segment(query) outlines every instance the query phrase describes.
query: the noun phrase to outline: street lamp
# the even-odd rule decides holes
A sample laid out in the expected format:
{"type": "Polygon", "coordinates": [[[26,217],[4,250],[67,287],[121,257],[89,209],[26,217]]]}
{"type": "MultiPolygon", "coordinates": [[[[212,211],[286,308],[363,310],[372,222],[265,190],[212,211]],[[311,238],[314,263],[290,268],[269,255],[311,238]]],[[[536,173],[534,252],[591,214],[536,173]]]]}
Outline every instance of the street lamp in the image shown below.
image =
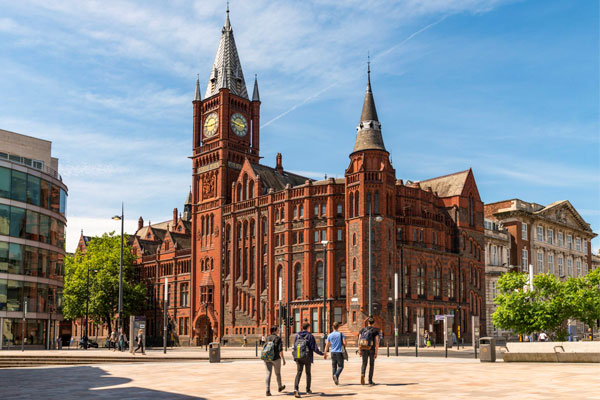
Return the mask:
{"type": "MultiPolygon", "coordinates": [[[[290,281],[291,283],[290,273],[288,273],[288,278],[286,294],[286,314],[284,319],[282,312],[283,303],[282,299],[283,287],[283,276],[279,277],[278,285],[279,291],[278,299],[280,307],[279,308],[279,317],[280,319],[279,324],[283,333],[282,319],[285,326],[285,343],[286,351],[289,346],[289,318],[291,313],[290,306],[290,281]]],[[[281,257],[276,257],[276,261],[285,262],[289,262],[285,257],[279,256],[281,257]]]]}
{"type": "MultiPolygon", "coordinates": [[[[90,296],[89,284],[90,270],[88,264],[87,271],[86,296],[86,309],[85,328],[85,332],[84,349],[88,350],[87,349],[88,347],[89,335],[88,330],[89,308],[89,294],[90,296]]],[[[93,268],[92,272],[97,272],[97,270],[93,268]]]]}
{"type": "Polygon", "coordinates": [[[327,335],[327,313],[326,309],[327,289],[327,247],[330,242],[326,240],[322,240],[321,243],[323,246],[324,257],[323,278],[323,319],[322,323],[323,329],[323,347],[325,346],[325,342],[327,335]]]}
{"type": "Polygon", "coordinates": [[[120,255],[119,283],[118,315],[118,319],[119,333],[122,328],[122,318],[123,296],[123,247],[124,225],[124,205],[122,202],[122,210],[120,216],[116,215],[111,218],[116,221],[121,221],[121,232],[120,255]]]}
{"type": "MultiPolygon", "coordinates": [[[[368,226],[369,232],[369,237],[368,250],[369,254],[368,263],[368,312],[370,318],[373,315],[372,310],[372,242],[373,238],[372,231],[372,216],[371,205],[369,201],[369,222],[368,226]]],[[[379,216],[375,216],[375,221],[379,223],[379,222],[383,221],[383,217],[379,216]]]]}

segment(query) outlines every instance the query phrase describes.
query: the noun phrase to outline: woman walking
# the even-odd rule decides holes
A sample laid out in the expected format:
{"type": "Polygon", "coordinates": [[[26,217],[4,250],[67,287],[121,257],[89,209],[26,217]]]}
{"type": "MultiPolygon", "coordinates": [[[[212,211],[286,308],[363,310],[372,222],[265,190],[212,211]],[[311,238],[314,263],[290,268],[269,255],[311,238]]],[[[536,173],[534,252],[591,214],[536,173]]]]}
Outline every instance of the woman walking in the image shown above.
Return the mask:
{"type": "Polygon", "coordinates": [[[266,342],[261,353],[261,358],[265,363],[267,372],[266,379],[266,396],[271,396],[270,385],[273,367],[275,369],[275,373],[278,385],[278,391],[280,392],[285,389],[285,385],[282,385],[281,370],[281,363],[285,366],[286,362],[284,357],[282,341],[278,334],[279,330],[279,326],[272,326],[270,330],[270,335],[266,338],[266,342]]]}
{"type": "Polygon", "coordinates": [[[134,355],[140,348],[142,353],[144,355],[145,355],[144,346],[144,340],[143,329],[139,329],[136,337],[137,345],[133,353],[134,355]]]}

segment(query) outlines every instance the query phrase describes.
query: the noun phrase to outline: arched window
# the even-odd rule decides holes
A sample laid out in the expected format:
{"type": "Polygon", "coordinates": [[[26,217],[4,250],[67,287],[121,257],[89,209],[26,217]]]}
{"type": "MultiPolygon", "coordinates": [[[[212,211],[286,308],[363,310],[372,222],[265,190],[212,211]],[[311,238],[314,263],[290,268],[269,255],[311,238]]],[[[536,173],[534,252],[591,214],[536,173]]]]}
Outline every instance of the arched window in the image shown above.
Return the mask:
{"type": "Polygon", "coordinates": [[[255,223],[254,219],[252,219],[250,225],[250,235],[253,239],[255,236],[255,223]]]}
{"type": "Polygon", "coordinates": [[[214,234],[214,214],[211,214],[210,219],[210,234],[214,234]]]}
{"type": "Polygon", "coordinates": [[[441,295],[441,269],[438,265],[438,267],[435,267],[434,271],[433,284],[433,293],[435,297],[440,297],[441,295]]]}
{"type": "Polygon", "coordinates": [[[252,180],[250,180],[248,190],[248,198],[251,199],[254,197],[254,181],[252,180]]]}
{"type": "Polygon", "coordinates": [[[229,224],[227,224],[226,229],[226,242],[230,242],[231,240],[231,225],[229,224]]]}
{"type": "Polygon", "coordinates": [[[341,262],[339,267],[339,271],[340,291],[340,297],[345,298],[346,296],[347,289],[346,272],[346,267],[345,262],[341,262]]]}
{"type": "Polygon", "coordinates": [[[357,294],[357,285],[355,281],[352,286],[352,292],[353,296],[356,296],[357,294]]]}
{"type": "Polygon", "coordinates": [[[349,194],[348,209],[348,217],[350,218],[354,217],[354,196],[352,192],[349,194]]]}
{"type": "Polygon", "coordinates": [[[249,198],[249,191],[248,178],[247,174],[244,174],[243,184],[244,186],[244,191],[243,200],[245,200],[249,198]]]}
{"type": "Polygon", "coordinates": [[[355,201],[354,214],[355,216],[359,216],[360,214],[360,210],[359,206],[360,204],[360,200],[359,191],[357,190],[355,194],[355,201]]]}
{"type": "Polygon", "coordinates": [[[356,271],[357,269],[357,262],[356,258],[353,258],[353,271],[356,271]]]}
{"type": "Polygon", "coordinates": [[[378,191],[375,191],[374,196],[374,214],[378,215],[379,213],[379,195],[378,191]]]}
{"type": "Polygon", "coordinates": [[[295,299],[298,299],[297,300],[302,298],[302,269],[300,264],[296,264],[294,268],[294,275],[295,295],[295,299]]]}
{"type": "Polygon", "coordinates": [[[352,243],[354,247],[356,244],[356,233],[353,233],[352,239],[352,243]]]}
{"type": "Polygon", "coordinates": [[[316,265],[316,298],[320,298],[324,296],[324,276],[323,263],[319,260],[316,265]]]}
{"type": "Polygon", "coordinates": [[[303,218],[304,214],[304,210],[303,205],[300,205],[299,208],[299,217],[302,218],[303,218]]]}
{"type": "Polygon", "coordinates": [[[243,192],[243,188],[242,184],[238,184],[237,189],[237,201],[242,201],[243,192]]]}
{"type": "Polygon", "coordinates": [[[248,239],[248,222],[246,221],[244,221],[243,226],[243,234],[245,239],[248,239]]]}

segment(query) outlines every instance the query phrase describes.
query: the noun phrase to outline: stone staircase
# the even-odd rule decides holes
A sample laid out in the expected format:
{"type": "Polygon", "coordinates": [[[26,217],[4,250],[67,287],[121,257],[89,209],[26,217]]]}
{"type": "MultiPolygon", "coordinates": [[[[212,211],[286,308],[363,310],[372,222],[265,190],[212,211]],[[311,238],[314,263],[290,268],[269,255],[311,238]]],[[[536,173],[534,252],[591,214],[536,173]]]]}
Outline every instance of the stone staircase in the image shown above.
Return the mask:
{"type": "Polygon", "coordinates": [[[356,347],[357,345],[357,340],[358,342],[357,336],[355,333],[351,332],[347,324],[342,324],[338,329],[339,332],[343,333],[346,338],[348,347],[356,347]]]}
{"type": "Polygon", "coordinates": [[[208,360],[208,355],[193,357],[182,357],[172,356],[166,357],[162,356],[142,355],[141,354],[134,356],[130,355],[108,356],[62,356],[16,355],[0,355],[0,368],[15,368],[49,366],[58,366],[63,365],[67,366],[78,365],[88,365],[112,363],[127,363],[160,362],[195,362],[208,360]]]}

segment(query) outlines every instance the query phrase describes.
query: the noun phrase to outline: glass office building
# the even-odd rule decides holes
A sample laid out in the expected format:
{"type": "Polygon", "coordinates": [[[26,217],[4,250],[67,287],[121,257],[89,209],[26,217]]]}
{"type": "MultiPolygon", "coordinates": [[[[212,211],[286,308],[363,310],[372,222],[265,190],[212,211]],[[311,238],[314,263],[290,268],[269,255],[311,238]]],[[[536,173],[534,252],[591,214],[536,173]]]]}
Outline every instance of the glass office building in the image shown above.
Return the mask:
{"type": "Polygon", "coordinates": [[[59,332],[59,323],[62,319],[63,259],[65,254],[65,238],[67,189],[57,171],[58,160],[50,155],[50,142],[6,131],[0,130],[0,326],[1,348],[20,347],[23,342],[28,347],[53,347],[59,332]]]}

